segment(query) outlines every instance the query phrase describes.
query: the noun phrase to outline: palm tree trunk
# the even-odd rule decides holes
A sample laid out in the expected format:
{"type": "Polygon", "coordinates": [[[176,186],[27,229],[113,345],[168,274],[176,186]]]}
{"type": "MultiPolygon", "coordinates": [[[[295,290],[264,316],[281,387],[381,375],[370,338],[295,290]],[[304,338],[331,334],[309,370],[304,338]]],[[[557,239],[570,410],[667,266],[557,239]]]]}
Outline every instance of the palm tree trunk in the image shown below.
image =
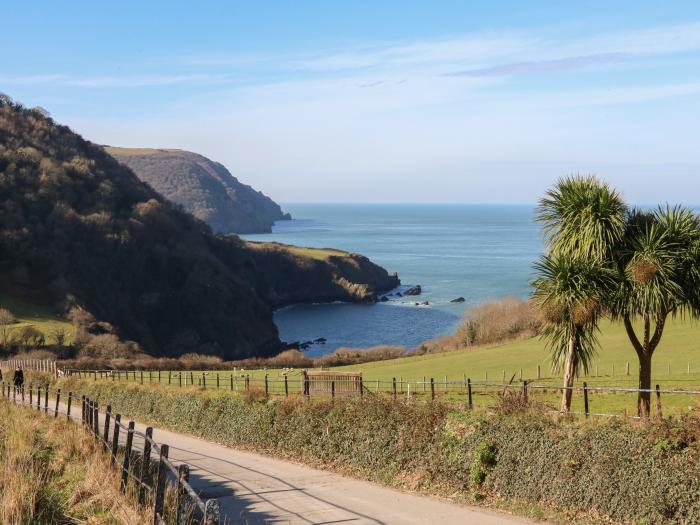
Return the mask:
{"type": "Polygon", "coordinates": [[[564,388],[562,392],[562,397],[561,401],[560,412],[567,413],[570,411],[573,391],[572,390],[574,378],[575,364],[575,343],[576,343],[574,334],[572,333],[569,337],[567,352],[564,368],[564,388]]]}
{"type": "Polygon", "coordinates": [[[638,416],[641,417],[648,418],[650,414],[651,386],[651,369],[652,354],[645,349],[644,352],[638,353],[639,365],[639,387],[640,391],[638,394],[638,416]]]}

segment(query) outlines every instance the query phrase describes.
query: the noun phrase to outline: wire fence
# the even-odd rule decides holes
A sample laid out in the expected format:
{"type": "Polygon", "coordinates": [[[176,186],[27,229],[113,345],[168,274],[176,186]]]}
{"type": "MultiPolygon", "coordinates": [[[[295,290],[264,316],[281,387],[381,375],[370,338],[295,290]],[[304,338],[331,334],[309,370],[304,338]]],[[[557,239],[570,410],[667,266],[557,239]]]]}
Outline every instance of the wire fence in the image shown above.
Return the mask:
{"type": "Polygon", "coordinates": [[[175,465],[169,458],[169,445],[156,442],[153,438],[153,428],[149,427],[143,432],[135,431],[135,421],[123,424],[121,414],[113,414],[109,404],[101,415],[98,402],[87,397],[70,392],[62,399],[61,388],[51,389],[48,385],[26,386],[13,385],[2,381],[0,385],[3,399],[40,411],[55,418],[61,413],[69,420],[80,422],[85,429],[93,435],[110,457],[110,468],[120,474],[120,491],[125,494],[131,485],[137,494],[139,505],[151,505],[154,525],[165,525],[170,512],[176,524],[197,523],[204,525],[217,525],[221,524],[219,500],[215,499],[202,500],[189,483],[190,468],[185,464],[175,465]],[[175,489],[174,508],[166,508],[165,502],[166,486],[170,481],[175,489]],[[134,439],[141,440],[141,448],[137,447],[134,439]]]}
{"type": "Polygon", "coordinates": [[[652,398],[651,407],[658,417],[663,415],[662,401],[674,410],[700,408],[700,390],[680,388],[662,388],[658,383],[653,389],[647,389],[587,384],[567,388],[553,384],[540,384],[532,380],[516,380],[516,373],[502,382],[474,381],[465,375],[459,380],[428,378],[413,381],[395,377],[390,380],[364,379],[361,373],[348,373],[308,371],[296,371],[276,376],[217,372],[124,370],[65,370],[66,374],[86,379],[168,385],[177,388],[196,387],[201,389],[225,390],[269,397],[278,396],[331,397],[381,395],[407,400],[418,399],[465,403],[468,408],[493,405],[494,401],[505,396],[518,395],[525,399],[557,404],[564,390],[570,390],[574,401],[572,413],[586,416],[624,416],[637,417],[639,393],[646,393],[652,398]]]}

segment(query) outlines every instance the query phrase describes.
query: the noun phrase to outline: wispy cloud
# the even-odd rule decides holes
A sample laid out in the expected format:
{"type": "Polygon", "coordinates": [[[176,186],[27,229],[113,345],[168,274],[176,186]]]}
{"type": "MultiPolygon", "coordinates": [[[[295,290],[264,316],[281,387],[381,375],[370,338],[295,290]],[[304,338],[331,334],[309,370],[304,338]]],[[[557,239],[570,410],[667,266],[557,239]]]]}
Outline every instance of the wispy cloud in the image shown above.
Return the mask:
{"type": "Polygon", "coordinates": [[[561,70],[576,69],[607,64],[613,64],[623,62],[632,58],[627,54],[613,53],[582,56],[566,57],[557,59],[549,60],[530,61],[507,63],[484,68],[462,70],[445,73],[445,76],[487,77],[494,76],[506,76],[537,73],[561,70]]]}

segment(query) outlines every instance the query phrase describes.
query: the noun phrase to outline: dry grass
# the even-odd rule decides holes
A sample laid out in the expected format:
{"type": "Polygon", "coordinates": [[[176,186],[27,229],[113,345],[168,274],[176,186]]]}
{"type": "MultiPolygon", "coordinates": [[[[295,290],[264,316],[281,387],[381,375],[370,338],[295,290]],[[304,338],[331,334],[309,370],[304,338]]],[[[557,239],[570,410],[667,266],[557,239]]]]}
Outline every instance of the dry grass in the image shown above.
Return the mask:
{"type": "Polygon", "coordinates": [[[79,426],[61,419],[56,419],[1,401],[0,406],[0,523],[11,524],[88,523],[92,525],[123,524],[141,524],[149,521],[147,514],[141,511],[119,492],[117,477],[109,470],[107,458],[97,446],[95,440],[86,433],[79,426]]]}

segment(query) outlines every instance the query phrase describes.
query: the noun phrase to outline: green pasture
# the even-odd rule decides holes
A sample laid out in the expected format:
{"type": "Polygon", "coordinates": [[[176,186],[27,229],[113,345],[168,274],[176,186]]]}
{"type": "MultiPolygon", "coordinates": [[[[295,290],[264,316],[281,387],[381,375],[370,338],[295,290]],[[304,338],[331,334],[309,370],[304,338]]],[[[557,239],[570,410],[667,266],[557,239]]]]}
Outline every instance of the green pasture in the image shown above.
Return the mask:
{"type": "Polygon", "coordinates": [[[60,329],[65,331],[66,335],[66,344],[72,340],[73,328],[70,322],[58,315],[49,308],[44,306],[39,306],[2,294],[0,297],[0,307],[9,310],[16,318],[17,322],[7,327],[10,331],[17,331],[26,326],[32,326],[44,334],[47,344],[55,343],[53,332],[60,329]]]}

